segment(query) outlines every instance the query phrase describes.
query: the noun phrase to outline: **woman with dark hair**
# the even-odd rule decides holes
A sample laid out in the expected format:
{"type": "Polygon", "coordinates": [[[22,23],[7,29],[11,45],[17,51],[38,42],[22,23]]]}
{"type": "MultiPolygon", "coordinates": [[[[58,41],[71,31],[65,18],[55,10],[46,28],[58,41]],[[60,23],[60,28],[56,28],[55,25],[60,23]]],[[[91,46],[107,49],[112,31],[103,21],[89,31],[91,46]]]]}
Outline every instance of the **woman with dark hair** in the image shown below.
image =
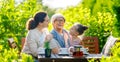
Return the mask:
{"type": "Polygon", "coordinates": [[[43,47],[45,41],[55,41],[53,40],[52,39],[52,35],[50,34],[49,33],[47,29],[49,22],[49,18],[47,14],[48,13],[43,12],[40,12],[36,13],[34,17],[28,20],[27,25],[28,32],[26,38],[24,46],[22,50],[23,53],[29,54],[33,56],[35,58],[39,57],[38,56],[38,52],[39,52],[41,47],[43,47]]]}
{"type": "Polygon", "coordinates": [[[89,28],[86,26],[81,25],[83,24],[75,24],[70,28],[69,33],[71,36],[70,46],[69,50],[72,54],[74,51],[74,46],[81,45],[82,45],[82,38],[78,37],[80,36],[89,28]]]}
{"type": "Polygon", "coordinates": [[[27,21],[26,25],[26,29],[29,30],[34,29],[35,25],[34,19],[32,18],[31,18],[27,21]]]}
{"type": "Polygon", "coordinates": [[[81,41],[83,41],[79,38],[81,37],[77,37],[83,34],[85,32],[83,31],[87,31],[85,30],[89,28],[85,26],[84,26],[81,24],[74,24],[70,29],[69,33],[70,33],[72,40],[70,43],[71,46],[78,45],[82,45],[81,41]]]}

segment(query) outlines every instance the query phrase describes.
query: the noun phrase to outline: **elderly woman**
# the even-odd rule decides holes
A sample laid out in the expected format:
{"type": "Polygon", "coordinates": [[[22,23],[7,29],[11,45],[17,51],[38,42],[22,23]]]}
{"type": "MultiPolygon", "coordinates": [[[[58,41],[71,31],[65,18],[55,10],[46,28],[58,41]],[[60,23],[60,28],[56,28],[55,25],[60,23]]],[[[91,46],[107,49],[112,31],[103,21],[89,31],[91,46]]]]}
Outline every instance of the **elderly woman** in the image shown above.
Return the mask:
{"type": "Polygon", "coordinates": [[[51,43],[52,45],[50,46],[54,49],[51,50],[55,53],[58,53],[59,52],[59,48],[68,48],[70,45],[70,36],[68,32],[64,29],[63,29],[65,22],[65,17],[64,19],[63,15],[59,14],[54,14],[51,19],[53,27],[53,31],[52,29],[51,34],[52,34],[54,39],[58,41],[52,43],[52,41],[51,43]]]}

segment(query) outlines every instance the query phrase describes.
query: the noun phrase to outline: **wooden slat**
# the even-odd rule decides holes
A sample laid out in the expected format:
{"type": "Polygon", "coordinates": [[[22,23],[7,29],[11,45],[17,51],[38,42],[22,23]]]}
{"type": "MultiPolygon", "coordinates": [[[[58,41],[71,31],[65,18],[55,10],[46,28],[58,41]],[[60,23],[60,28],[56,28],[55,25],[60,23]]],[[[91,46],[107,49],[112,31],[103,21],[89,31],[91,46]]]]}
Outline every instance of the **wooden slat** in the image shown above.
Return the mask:
{"type": "Polygon", "coordinates": [[[8,43],[10,47],[10,48],[14,48],[14,50],[17,46],[16,43],[13,38],[8,38],[8,43]]]}
{"type": "Polygon", "coordinates": [[[23,37],[21,40],[22,47],[21,50],[22,50],[25,42],[25,38],[23,37]]]}
{"type": "Polygon", "coordinates": [[[96,37],[84,37],[82,42],[84,47],[87,48],[88,48],[88,52],[90,53],[94,53],[95,54],[99,53],[99,51],[98,38],[96,37]]]}

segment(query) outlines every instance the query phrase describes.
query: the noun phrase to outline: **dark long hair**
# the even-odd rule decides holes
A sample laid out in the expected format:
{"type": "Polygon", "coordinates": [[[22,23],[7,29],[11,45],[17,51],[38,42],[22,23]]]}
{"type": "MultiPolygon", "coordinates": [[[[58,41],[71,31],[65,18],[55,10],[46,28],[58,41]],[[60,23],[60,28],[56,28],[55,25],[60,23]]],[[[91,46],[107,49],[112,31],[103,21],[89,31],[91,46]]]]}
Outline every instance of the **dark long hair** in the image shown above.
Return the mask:
{"type": "Polygon", "coordinates": [[[27,21],[26,28],[29,30],[33,29],[37,27],[39,23],[42,23],[46,20],[44,20],[47,15],[47,13],[45,12],[37,12],[33,18],[31,18],[27,21]]]}
{"type": "Polygon", "coordinates": [[[80,36],[81,35],[84,33],[84,31],[88,29],[88,27],[86,26],[80,25],[82,24],[77,24],[78,27],[77,30],[80,36]]]}

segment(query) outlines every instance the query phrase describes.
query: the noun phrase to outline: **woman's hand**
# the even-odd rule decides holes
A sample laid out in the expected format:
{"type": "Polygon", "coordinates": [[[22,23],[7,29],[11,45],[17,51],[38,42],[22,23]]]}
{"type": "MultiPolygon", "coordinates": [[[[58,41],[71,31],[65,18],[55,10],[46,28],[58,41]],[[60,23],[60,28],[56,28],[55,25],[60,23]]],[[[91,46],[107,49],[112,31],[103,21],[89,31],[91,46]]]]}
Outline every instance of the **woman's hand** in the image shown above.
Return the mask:
{"type": "Polygon", "coordinates": [[[53,37],[53,35],[51,34],[47,34],[45,39],[46,41],[50,41],[53,37]]]}
{"type": "Polygon", "coordinates": [[[52,51],[53,54],[58,54],[60,52],[60,48],[56,47],[57,48],[53,48],[52,51]]]}

